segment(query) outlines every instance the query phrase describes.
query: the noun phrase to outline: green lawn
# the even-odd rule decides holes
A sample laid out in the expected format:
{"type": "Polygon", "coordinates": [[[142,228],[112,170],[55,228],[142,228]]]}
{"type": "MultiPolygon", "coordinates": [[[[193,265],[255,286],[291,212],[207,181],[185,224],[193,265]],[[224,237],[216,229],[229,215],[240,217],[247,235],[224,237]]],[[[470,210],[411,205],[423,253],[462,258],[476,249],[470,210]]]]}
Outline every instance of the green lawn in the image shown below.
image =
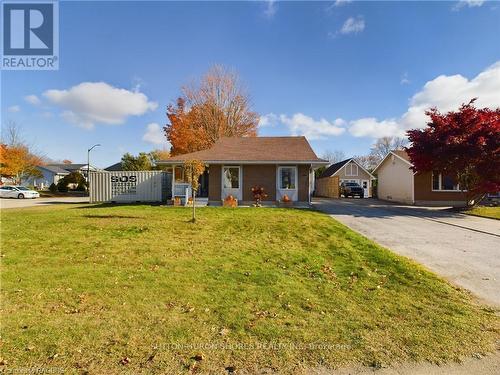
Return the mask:
{"type": "Polygon", "coordinates": [[[132,373],[224,372],[225,368],[247,369],[251,372],[265,368],[279,369],[283,373],[306,371],[309,366],[333,367],[355,363],[377,366],[408,360],[446,361],[493,350],[499,335],[496,312],[475,304],[467,293],[454,287],[418,265],[375,244],[321,213],[289,209],[251,208],[230,209],[206,208],[198,210],[199,222],[189,223],[190,211],[184,208],[139,206],[119,207],[65,206],[2,211],[1,241],[2,249],[2,356],[8,368],[29,367],[63,368],[70,373],[119,373],[127,369],[132,373]]]}
{"type": "Polygon", "coordinates": [[[485,207],[479,206],[471,209],[467,211],[465,211],[466,214],[483,217],[496,219],[500,219],[500,207],[485,207]]]}

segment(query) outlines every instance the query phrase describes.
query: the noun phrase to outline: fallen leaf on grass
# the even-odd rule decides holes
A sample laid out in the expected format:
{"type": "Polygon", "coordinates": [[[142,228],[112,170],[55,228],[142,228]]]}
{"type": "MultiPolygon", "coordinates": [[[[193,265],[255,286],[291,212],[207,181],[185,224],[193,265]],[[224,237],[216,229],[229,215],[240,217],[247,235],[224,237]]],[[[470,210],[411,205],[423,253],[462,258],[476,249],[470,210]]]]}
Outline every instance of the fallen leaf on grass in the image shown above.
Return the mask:
{"type": "Polygon", "coordinates": [[[204,357],[203,353],[199,353],[195,355],[191,358],[194,359],[196,361],[201,361],[205,359],[205,355],[204,357]]]}
{"type": "Polygon", "coordinates": [[[121,365],[126,365],[130,363],[130,359],[127,357],[125,357],[121,359],[120,362],[121,365]]]}

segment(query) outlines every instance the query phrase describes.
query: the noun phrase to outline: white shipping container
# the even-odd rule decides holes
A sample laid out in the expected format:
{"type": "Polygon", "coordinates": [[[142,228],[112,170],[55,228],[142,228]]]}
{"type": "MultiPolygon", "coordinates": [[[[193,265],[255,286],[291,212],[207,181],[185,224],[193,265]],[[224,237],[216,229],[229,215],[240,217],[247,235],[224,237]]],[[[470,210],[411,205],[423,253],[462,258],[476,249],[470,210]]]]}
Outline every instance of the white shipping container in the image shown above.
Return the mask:
{"type": "Polygon", "coordinates": [[[112,172],[104,171],[90,172],[90,203],[103,202],[162,202],[162,176],[164,172],[160,171],[114,171],[112,172]]]}

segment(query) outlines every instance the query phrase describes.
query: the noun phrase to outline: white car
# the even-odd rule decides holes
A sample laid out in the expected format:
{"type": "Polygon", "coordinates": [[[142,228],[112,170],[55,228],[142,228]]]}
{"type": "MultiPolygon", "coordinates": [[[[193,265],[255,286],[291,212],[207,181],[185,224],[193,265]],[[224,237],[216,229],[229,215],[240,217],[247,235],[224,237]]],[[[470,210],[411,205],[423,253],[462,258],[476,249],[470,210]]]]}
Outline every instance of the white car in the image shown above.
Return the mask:
{"type": "Polygon", "coordinates": [[[19,199],[30,198],[39,198],[40,196],[39,192],[34,191],[22,186],[1,186],[0,189],[0,197],[5,198],[15,198],[19,199]]]}

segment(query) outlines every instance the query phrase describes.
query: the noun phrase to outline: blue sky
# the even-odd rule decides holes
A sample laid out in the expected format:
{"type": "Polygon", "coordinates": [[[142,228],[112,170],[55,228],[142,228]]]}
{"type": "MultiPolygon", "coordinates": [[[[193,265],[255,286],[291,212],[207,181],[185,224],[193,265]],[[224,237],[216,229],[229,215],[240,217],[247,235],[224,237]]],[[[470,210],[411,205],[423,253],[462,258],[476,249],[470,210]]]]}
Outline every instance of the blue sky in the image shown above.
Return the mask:
{"type": "Polygon", "coordinates": [[[479,96],[478,104],[484,106],[500,106],[500,4],[491,2],[271,2],[60,2],[60,65],[58,71],[2,71],[1,92],[2,125],[11,119],[21,126],[28,141],[49,157],[84,162],[87,148],[97,142],[103,145],[92,154],[95,163],[102,168],[119,160],[124,151],[135,153],[164,147],[157,130],[166,123],[165,108],[180,94],[180,86],[201,75],[213,64],[223,64],[238,71],[251,96],[254,110],[263,115],[259,135],[306,135],[319,155],[326,149],[344,151],[347,156],[365,154],[378,136],[403,134],[406,129],[424,124],[423,110],[433,105],[448,111],[474,96],[479,96]]]}

